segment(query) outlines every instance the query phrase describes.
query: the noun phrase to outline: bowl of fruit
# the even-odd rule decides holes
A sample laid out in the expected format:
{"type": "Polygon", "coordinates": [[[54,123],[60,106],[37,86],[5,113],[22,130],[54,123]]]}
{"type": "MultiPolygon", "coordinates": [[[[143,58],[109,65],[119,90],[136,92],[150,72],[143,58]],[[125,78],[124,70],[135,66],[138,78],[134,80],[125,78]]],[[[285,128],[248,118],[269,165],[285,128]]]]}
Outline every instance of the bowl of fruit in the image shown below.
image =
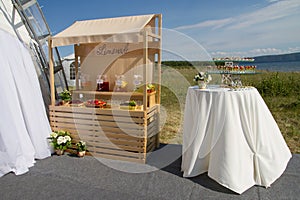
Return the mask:
{"type": "Polygon", "coordinates": [[[102,108],[106,106],[106,102],[101,100],[95,99],[91,99],[93,100],[89,100],[85,102],[85,106],[87,107],[98,108],[102,108]]]}

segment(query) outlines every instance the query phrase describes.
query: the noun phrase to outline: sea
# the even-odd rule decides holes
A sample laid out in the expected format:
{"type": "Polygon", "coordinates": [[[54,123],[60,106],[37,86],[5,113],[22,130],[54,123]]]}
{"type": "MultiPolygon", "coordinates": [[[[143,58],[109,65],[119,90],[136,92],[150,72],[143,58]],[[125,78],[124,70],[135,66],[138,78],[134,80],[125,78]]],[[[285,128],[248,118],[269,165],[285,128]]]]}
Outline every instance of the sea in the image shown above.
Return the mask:
{"type": "Polygon", "coordinates": [[[268,71],[277,72],[275,71],[282,72],[300,72],[300,61],[282,62],[254,62],[256,61],[249,63],[240,63],[240,65],[256,65],[257,68],[255,69],[260,70],[268,71]]]}

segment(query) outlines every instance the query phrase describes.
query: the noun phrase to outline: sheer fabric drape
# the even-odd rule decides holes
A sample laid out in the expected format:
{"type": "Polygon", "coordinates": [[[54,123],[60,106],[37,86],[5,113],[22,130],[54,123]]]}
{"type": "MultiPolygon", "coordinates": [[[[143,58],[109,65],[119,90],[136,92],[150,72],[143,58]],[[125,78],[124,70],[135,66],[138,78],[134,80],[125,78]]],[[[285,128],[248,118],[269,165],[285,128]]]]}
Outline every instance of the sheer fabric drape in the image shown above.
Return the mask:
{"type": "Polygon", "coordinates": [[[50,148],[47,139],[51,131],[49,123],[47,118],[36,72],[29,52],[23,44],[16,38],[4,31],[0,30],[0,66],[1,70],[0,75],[0,177],[7,173],[12,172],[18,175],[25,173],[29,170],[28,168],[34,165],[35,159],[42,159],[51,155],[50,148]]]}

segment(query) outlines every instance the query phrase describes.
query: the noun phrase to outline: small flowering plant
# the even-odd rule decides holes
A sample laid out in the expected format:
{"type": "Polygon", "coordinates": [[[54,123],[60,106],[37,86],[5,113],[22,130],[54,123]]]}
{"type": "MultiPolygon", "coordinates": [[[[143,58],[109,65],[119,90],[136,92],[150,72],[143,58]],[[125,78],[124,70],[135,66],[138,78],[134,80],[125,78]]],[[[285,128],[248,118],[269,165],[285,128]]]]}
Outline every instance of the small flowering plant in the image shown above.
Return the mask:
{"type": "Polygon", "coordinates": [[[87,150],[86,142],[82,141],[78,141],[80,142],[76,143],[77,149],[78,152],[82,152],[87,150]]]}
{"type": "Polygon", "coordinates": [[[70,101],[72,97],[70,96],[72,96],[70,91],[66,90],[65,90],[58,95],[60,96],[62,100],[66,101],[70,101]]]}
{"type": "Polygon", "coordinates": [[[209,83],[212,79],[211,75],[207,74],[209,73],[204,72],[200,72],[195,75],[193,80],[196,82],[200,81],[204,81],[205,83],[209,83]]]}
{"type": "Polygon", "coordinates": [[[51,133],[49,138],[50,142],[50,143],[54,148],[56,150],[65,150],[69,147],[71,146],[71,141],[72,139],[69,132],[67,131],[55,131],[51,133]]]}

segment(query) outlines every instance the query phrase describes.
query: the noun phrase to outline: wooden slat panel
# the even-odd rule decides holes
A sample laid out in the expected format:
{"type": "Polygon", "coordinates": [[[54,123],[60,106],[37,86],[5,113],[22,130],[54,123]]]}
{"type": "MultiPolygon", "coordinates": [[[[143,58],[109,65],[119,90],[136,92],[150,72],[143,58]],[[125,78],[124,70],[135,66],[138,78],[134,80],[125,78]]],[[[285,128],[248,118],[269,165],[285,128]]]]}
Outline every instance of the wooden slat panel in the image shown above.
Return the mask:
{"type": "Polygon", "coordinates": [[[98,143],[88,142],[90,143],[86,143],[88,144],[88,148],[111,148],[116,150],[120,150],[124,151],[125,150],[137,152],[141,152],[144,150],[141,147],[125,145],[117,144],[119,145],[113,145],[110,143],[106,144],[108,143],[98,143]]]}
{"type": "Polygon", "coordinates": [[[77,107],[59,106],[49,106],[49,111],[52,112],[59,112],[72,113],[76,113],[81,114],[79,113],[90,114],[98,114],[102,115],[119,116],[124,116],[139,117],[143,117],[144,115],[144,111],[134,110],[130,110],[109,109],[91,108],[81,107],[77,107]]]}
{"type": "Polygon", "coordinates": [[[153,151],[155,149],[156,143],[156,136],[151,136],[153,137],[149,137],[147,143],[147,152],[153,151]]]}
{"type": "Polygon", "coordinates": [[[100,109],[96,111],[97,114],[110,115],[117,116],[140,117],[144,117],[144,111],[134,110],[131,111],[127,110],[119,110],[115,109],[117,110],[105,109],[100,109]]]}
{"type": "Polygon", "coordinates": [[[50,111],[49,116],[50,114],[50,120],[52,116],[52,118],[58,117],[71,118],[83,119],[87,119],[91,120],[96,119],[96,115],[90,114],[81,114],[69,112],[56,112],[50,111]]]}
{"type": "Polygon", "coordinates": [[[158,125],[157,127],[158,120],[154,120],[156,121],[150,122],[152,123],[148,125],[147,130],[147,135],[148,137],[152,137],[152,136],[157,134],[158,132],[158,125]]]}
{"type": "MultiPolygon", "coordinates": [[[[131,129],[127,127],[110,127],[100,126],[102,127],[97,126],[83,125],[81,124],[67,123],[51,122],[51,126],[57,130],[72,130],[73,133],[75,129],[77,133],[79,130],[81,135],[85,132],[90,132],[90,134],[95,134],[95,131],[99,131],[101,132],[101,130],[109,134],[110,132],[118,137],[123,137],[118,135],[119,134],[129,135],[133,137],[143,137],[143,129],[131,129]]],[[[151,136],[157,132],[158,132],[157,127],[157,121],[153,121],[155,122],[151,122],[147,128],[147,132],[148,137],[151,136]]],[[[101,133],[97,133],[100,134],[102,134],[101,133]]]]}
{"type": "Polygon", "coordinates": [[[134,147],[138,147],[142,146],[142,142],[141,141],[131,140],[122,140],[113,138],[97,137],[99,138],[94,137],[93,141],[89,142],[89,144],[93,146],[97,146],[103,144],[111,144],[112,148],[115,148],[114,145],[116,146],[121,145],[130,145],[134,147]]]}
{"type": "Polygon", "coordinates": [[[74,151],[76,141],[82,140],[87,141],[88,149],[92,155],[98,155],[101,157],[112,158],[120,160],[124,160],[145,163],[146,153],[154,149],[158,131],[157,126],[158,128],[158,107],[154,106],[144,111],[102,110],[101,109],[85,108],[58,106],[51,106],[50,113],[50,123],[53,130],[65,130],[70,132],[73,139],[73,149],[74,151]]]}
{"type": "Polygon", "coordinates": [[[90,121],[85,120],[69,119],[63,118],[59,118],[56,120],[51,120],[51,123],[55,126],[63,126],[63,124],[69,125],[71,124],[76,126],[77,128],[89,126],[93,127],[93,130],[98,129],[100,129],[106,127],[112,127],[116,128],[127,129],[131,130],[132,129],[137,130],[141,130],[145,127],[144,126],[139,124],[127,122],[127,123],[122,122],[104,121],[94,121],[90,120],[90,121]]]}
{"type": "Polygon", "coordinates": [[[122,129],[127,129],[142,130],[143,128],[144,127],[135,123],[131,123],[127,122],[128,123],[118,122],[114,122],[100,121],[96,121],[98,122],[98,126],[101,126],[101,128],[106,127],[104,126],[111,127],[118,127],[122,129]]]}
{"type": "MultiPolygon", "coordinates": [[[[121,116],[103,115],[93,115],[87,114],[89,115],[83,114],[70,113],[56,112],[51,112],[50,115],[50,121],[56,121],[65,119],[67,120],[65,121],[75,119],[72,121],[76,120],[76,122],[80,123],[81,122],[77,120],[83,120],[92,121],[90,120],[104,121],[108,121],[127,122],[133,122],[137,124],[142,124],[144,123],[144,119],[140,117],[135,117],[121,116]]],[[[84,122],[86,121],[81,121],[84,122]]]]}
{"type": "Polygon", "coordinates": [[[96,115],[96,120],[108,121],[125,122],[133,122],[137,124],[142,124],[144,123],[144,119],[141,117],[134,117],[130,116],[132,117],[124,116],[118,116],[102,115],[96,115]]]}
{"type": "Polygon", "coordinates": [[[155,142],[151,142],[151,143],[147,145],[147,152],[150,152],[154,150],[155,148],[155,142]]]}
{"type": "MultiPolygon", "coordinates": [[[[57,112],[54,112],[50,113],[50,121],[60,121],[58,120],[66,119],[66,123],[69,119],[69,121],[74,120],[72,121],[76,120],[76,123],[81,123],[77,120],[101,121],[108,121],[125,122],[129,122],[127,123],[133,122],[137,124],[142,124],[144,123],[144,119],[143,118],[139,118],[124,116],[120,117],[116,116],[96,115],[89,115],[69,113],[57,112]]],[[[86,122],[84,121],[83,121],[82,122],[86,122]]]]}
{"type": "Polygon", "coordinates": [[[131,152],[118,149],[119,150],[113,149],[108,149],[100,147],[96,148],[91,148],[90,152],[93,153],[93,152],[102,153],[114,155],[120,155],[130,157],[136,157],[138,158],[140,153],[131,152]]]}
{"type": "MultiPolygon", "coordinates": [[[[144,137],[143,135],[139,135],[130,133],[130,134],[123,133],[119,133],[107,131],[98,131],[100,130],[94,131],[85,130],[71,129],[64,129],[64,130],[68,131],[73,135],[79,135],[77,136],[81,138],[86,137],[84,138],[93,137],[99,137],[101,136],[109,138],[117,138],[129,140],[136,141],[142,141],[144,137]]],[[[54,127],[53,130],[54,131],[58,131],[63,129],[60,128],[54,127]]],[[[137,133],[140,134],[141,134],[141,132],[137,133]]]]}
{"type": "Polygon", "coordinates": [[[80,140],[83,140],[87,142],[88,149],[93,148],[100,148],[104,147],[113,149],[122,150],[126,150],[139,152],[143,152],[143,140],[138,141],[136,142],[137,141],[119,140],[121,139],[115,140],[106,138],[94,137],[84,137],[79,139],[77,135],[77,137],[72,134],[72,140],[74,144],[80,140]]]}
{"type": "Polygon", "coordinates": [[[67,123],[51,122],[51,126],[54,127],[58,128],[61,130],[68,129],[87,130],[93,131],[100,130],[113,132],[120,133],[125,133],[136,135],[138,136],[143,134],[141,133],[144,129],[142,128],[138,129],[135,127],[133,128],[124,126],[118,127],[99,126],[94,125],[96,126],[77,124],[71,123],[67,123]]]}
{"type": "Polygon", "coordinates": [[[147,116],[149,117],[153,117],[152,116],[158,113],[158,105],[154,105],[156,106],[152,106],[147,112],[147,116]]]}
{"type": "MultiPolygon", "coordinates": [[[[104,136],[99,136],[81,135],[71,135],[72,138],[80,139],[86,141],[92,142],[105,143],[128,145],[137,146],[142,146],[142,144],[143,140],[141,139],[139,140],[138,138],[130,140],[129,140],[126,138],[117,138],[111,137],[109,138],[104,136]]],[[[94,145],[96,145],[95,143],[94,145]]]]}
{"type": "Polygon", "coordinates": [[[149,137],[147,141],[148,143],[149,144],[155,142],[155,136],[151,136],[153,137],[149,137]]]}
{"type": "MultiPolygon", "coordinates": [[[[142,141],[143,141],[143,138],[134,137],[122,134],[116,134],[112,133],[112,134],[107,133],[105,134],[100,134],[102,135],[98,134],[93,136],[94,138],[94,140],[102,140],[100,139],[104,140],[107,139],[111,141],[115,141],[116,140],[118,141],[123,140],[132,142],[136,142],[138,146],[138,144],[142,141]]],[[[82,136],[87,138],[89,137],[87,136],[82,136]]]]}
{"type": "Polygon", "coordinates": [[[72,123],[65,123],[55,122],[51,122],[51,126],[56,127],[60,127],[62,129],[68,128],[72,129],[87,130],[95,130],[95,127],[90,125],[83,125],[77,124],[79,125],[72,123]]]}
{"type": "Polygon", "coordinates": [[[61,117],[55,117],[51,116],[50,118],[50,122],[53,122],[54,124],[59,122],[60,123],[72,123],[87,125],[96,125],[97,123],[98,122],[93,120],[87,119],[81,119],[61,117]]]}

